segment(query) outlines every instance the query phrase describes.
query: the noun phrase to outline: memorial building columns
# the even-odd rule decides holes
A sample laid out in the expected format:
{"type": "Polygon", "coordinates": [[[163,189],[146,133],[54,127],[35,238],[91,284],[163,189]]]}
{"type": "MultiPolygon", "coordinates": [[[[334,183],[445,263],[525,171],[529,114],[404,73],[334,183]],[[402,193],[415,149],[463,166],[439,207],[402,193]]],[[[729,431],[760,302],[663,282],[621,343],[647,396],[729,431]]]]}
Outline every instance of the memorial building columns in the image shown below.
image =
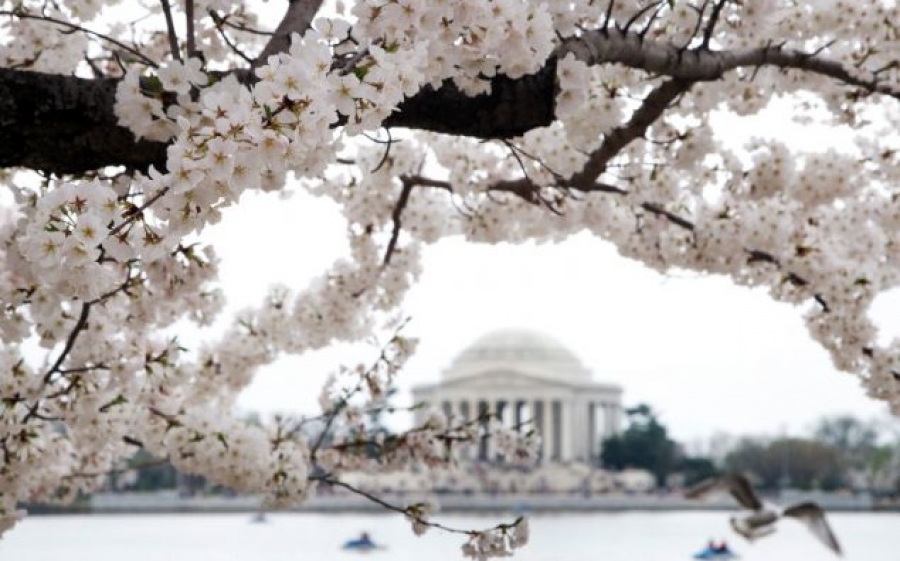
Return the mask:
{"type": "MultiPolygon", "coordinates": [[[[416,404],[424,402],[444,413],[455,426],[490,414],[506,427],[520,431],[533,431],[540,440],[540,459],[544,462],[595,462],[599,454],[600,440],[618,432],[621,390],[618,386],[594,382],[590,373],[574,355],[557,342],[543,334],[522,330],[504,330],[483,336],[461,352],[443,373],[439,383],[413,388],[413,400],[416,404]]],[[[483,439],[473,447],[471,454],[462,455],[473,460],[494,461],[497,457],[496,443],[483,439]]],[[[416,409],[417,420],[423,420],[426,408],[416,409]]]]}
{"type": "MultiPolygon", "coordinates": [[[[507,428],[521,432],[532,431],[541,440],[540,457],[545,461],[582,461],[595,464],[599,456],[601,441],[619,432],[621,408],[619,404],[601,395],[567,395],[563,392],[548,393],[546,397],[530,397],[520,390],[504,395],[495,390],[490,395],[452,396],[439,401],[439,409],[454,426],[480,418],[478,422],[483,429],[493,417],[507,428]]],[[[477,444],[473,453],[465,455],[471,459],[494,460],[497,454],[496,446],[487,438],[477,444]]]]}

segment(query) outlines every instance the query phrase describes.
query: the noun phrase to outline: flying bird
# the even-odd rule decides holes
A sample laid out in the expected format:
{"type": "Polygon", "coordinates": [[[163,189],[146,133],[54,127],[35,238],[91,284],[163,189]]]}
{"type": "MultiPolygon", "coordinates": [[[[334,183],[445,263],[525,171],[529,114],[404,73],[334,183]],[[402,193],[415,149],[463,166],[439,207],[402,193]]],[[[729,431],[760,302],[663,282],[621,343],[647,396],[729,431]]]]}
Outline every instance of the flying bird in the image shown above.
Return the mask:
{"type": "Polygon", "coordinates": [[[740,505],[751,512],[745,516],[731,517],[730,522],[733,529],[739,534],[750,541],[769,535],[775,531],[777,520],[784,517],[793,518],[803,523],[823,544],[840,557],[842,553],[840,545],[826,520],[824,511],[818,504],[808,501],[795,504],[782,509],[776,505],[763,504],[747,478],[738,473],[727,473],[721,476],[705,480],[685,490],[684,497],[697,500],[715,492],[729,492],[740,505]]]}
{"type": "Polygon", "coordinates": [[[746,477],[737,473],[726,473],[720,476],[704,480],[685,490],[684,497],[692,499],[702,498],[717,492],[729,492],[740,505],[747,509],[755,511],[762,509],[763,505],[746,477]]]}

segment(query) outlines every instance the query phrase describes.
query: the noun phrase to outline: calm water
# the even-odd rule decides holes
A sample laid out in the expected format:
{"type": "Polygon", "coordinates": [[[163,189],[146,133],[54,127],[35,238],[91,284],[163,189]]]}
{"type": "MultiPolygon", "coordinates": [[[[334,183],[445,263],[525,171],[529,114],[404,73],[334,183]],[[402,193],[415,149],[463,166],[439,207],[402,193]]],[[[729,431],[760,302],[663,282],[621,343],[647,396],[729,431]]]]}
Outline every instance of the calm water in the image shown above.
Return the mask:
{"type": "MultiPolygon", "coordinates": [[[[401,517],[386,515],[275,514],[262,524],[250,523],[250,515],[151,515],[30,517],[0,541],[0,561],[248,561],[353,560],[365,555],[367,561],[391,561],[412,560],[445,561],[462,559],[459,550],[463,537],[433,530],[422,537],[415,537],[401,517]],[[341,551],[340,545],[363,530],[369,531],[376,542],[387,544],[387,549],[364,554],[341,551]]],[[[785,520],[776,534],[751,545],[729,532],[726,512],[636,513],[607,513],[532,517],[532,542],[512,559],[524,561],[654,561],[687,560],[711,538],[726,538],[744,561],[832,561],[836,558],[797,522],[785,520]]],[[[850,561],[897,561],[900,557],[900,514],[835,514],[829,517],[850,561]]],[[[447,516],[441,519],[451,526],[485,527],[500,518],[447,516]]]]}

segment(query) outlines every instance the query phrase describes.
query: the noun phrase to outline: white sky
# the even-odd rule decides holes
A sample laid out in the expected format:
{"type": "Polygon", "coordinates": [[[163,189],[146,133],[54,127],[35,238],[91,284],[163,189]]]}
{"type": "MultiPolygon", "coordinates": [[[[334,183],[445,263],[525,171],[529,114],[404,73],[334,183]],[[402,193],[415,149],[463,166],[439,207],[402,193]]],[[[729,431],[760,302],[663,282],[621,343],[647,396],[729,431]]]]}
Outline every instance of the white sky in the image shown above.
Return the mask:
{"type": "MultiPolygon", "coordinates": [[[[546,332],[571,349],[594,374],[594,380],[621,384],[626,406],[646,401],[657,410],[675,438],[689,443],[721,431],[739,434],[803,433],[821,415],[849,413],[865,418],[886,416],[886,406],[867,398],[852,376],[835,371],[825,351],[809,338],[801,320],[801,310],[772,302],[763,292],[736,287],[724,278],[702,278],[692,274],[663,277],[635,262],[619,257],[611,245],[585,235],[560,245],[473,246],[451,239],[427,250],[424,276],[409,296],[405,310],[412,318],[406,332],[421,337],[419,350],[400,379],[401,400],[408,404],[411,385],[435,382],[457,353],[486,331],[508,327],[526,327],[546,332]]],[[[302,195],[287,200],[271,195],[246,195],[239,206],[227,211],[222,223],[204,233],[203,238],[214,243],[222,259],[222,285],[229,300],[229,312],[259,302],[270,284],[281,282],[302,290],[308,279],[324,270],[344,249],[344,233],[335,209],[328,203],[302,195]]],[[[287,359],[264,369],[239,400],[242,407],[266,413],[277,411],[317,412],[317,397],[327,373],[341,363],[373,355],[338,348],[297,359],[287,359]]],[[[883,300],[878,317],[893,318],[893,333],[900,334],[900,294],[883,300]]],[[[835,135],[807,132],[804,146],[835,135]]],[[[786,135],[781,121],[776,134],[786,135]]],[[[185,333],[189,345],[193,335],[185,333]]]]}
{"type": "MultiPolygon", "coordinates": [[[[774,302],[763,291],[737,287],[724,277],[704,277],[688,272],[664,277],[636,262],[618,256],[613,246],[585,234],[561,244],[477,246],[450,239],[426,250],[423,279],[409,294],[404,310],[413,318],[406,331],[421,338],[419,350],[400,379],[401,401],[410,404],[409,388],[414,384],[435,382],[457,353],[486,331],[510,327],[534,328],[553,336],[578,356],[598,380],[622,385],[626,406],[645,401],[654,407],[677,440],[696,446],[716,432],[760,435],[805,434],[822,415],[851,414],[864,418],[889,419],[886,405],[868,398],[853,376],[835,370],[825,350],[808,337],[800,309],[774,302]]],[[[215,243],[223,261],[221,281],[235,308],[255,304],[270,283],[281,282],[300,288],[345,250],[343,224],[332,204],[300,194],[294,200],[262,195],[247,198],[203,237],[215,243]]],[[[341,348],[269,366],[243,395],[240,406],[264,412],[283,411],[317,412],[317,396],[327,373],[343,361],[349,363],[374,356],[370,350],[360,355],[341,348]]],[[[720,139],[734,147],[753,135],[802,140],[804,150],[853,149],[850,137],[822,120],[803,120],[804,115],[774,103],[772,111],[746,120],[718,113],[714,129],[728,136],[720,139]]],[[[900,295],[899,291],[881,298],[873,313],[885,336],[900,336],[900,295]]]]}
{"type": "MultiPolygon", "coordinates": [[[[835,371],[825,351],[807,336],[800,309],[775,303],[763,292],[733,286],[727,279],[689,274],[664,277],[638,263],[619,257],[609,244],[585,235],[559,245],[475,246],[451,239],[427,250],[422,282],[411,291],[405,309],[412,318],[406,332],[421,337],[419,351],[400,378],[401,401],[408,404],[411,385],[436,381],[455,355],[484,332],[503,327],[524,327],[544,331],[571,349],[594,373],[594,380],[622,384],[626,406],[645,401],[655,407],[675,438],[693,444],[719,431],[741,434],[803,433],[822,415],[849,413],[865,418],[886,416],[886,406],[867,398],[853,376],[835,371]]],[[[309,278],[325,269],[344,247],[343,227],[331,203],[301,195],[293,199],[257,195],[245,199],[203,237],[215,243],[222,258],[222,282],[232,309],[256,303],[271,283],[280,281],[301,289],[309,278]]],[[[263,412],[285,411],[316,412],[317,397],[326,373],[344,360],[351,363],[375,353],[367,349],[363,354],[338,349],[284,361],[266,368],[242,396],[240,406],[263,412]]],[[[900,297],[884,298],[877,317],[900,317],[900,297]]]]}

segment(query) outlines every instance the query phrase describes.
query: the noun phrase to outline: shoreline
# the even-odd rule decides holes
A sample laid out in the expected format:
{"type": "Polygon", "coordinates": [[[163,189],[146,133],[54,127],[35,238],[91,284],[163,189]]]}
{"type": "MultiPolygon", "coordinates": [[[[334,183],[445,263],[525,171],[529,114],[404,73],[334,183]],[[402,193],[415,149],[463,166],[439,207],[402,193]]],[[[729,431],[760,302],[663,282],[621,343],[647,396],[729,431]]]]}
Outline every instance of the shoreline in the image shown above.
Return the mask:
{"type": "MultiPolygon", "coordinates": [[[[540,514],[602,512],[734,511],[739,507],[728,496],[709,501],[689,500],[677,495],[638,495],[616,494],[590,495],[486,495],[443,494],[430,496],[415,494],[384,494],[383,499],[395,504],[409,504],[426,501],[437,504],[436,512],[447,514],[540,514]]],[[[23,505],[32,514],[120,514],[255,513],[260,511],[261,498],[253,496],[221,496],[179,497],[176,492],[165,493],[99,493],[75,505],[23,505]]],[[[791,492],[772,499],[779,503],[786,504],[809,500],[819,503],[828,512],[900,512],[900,502],[878,502],[867,496],[791,492]]],[[[372,513],[385,512],[385,508],[357,495],[313,496],[297,507],[276,510],[277,512],[344,513],[372,513]]]]}

